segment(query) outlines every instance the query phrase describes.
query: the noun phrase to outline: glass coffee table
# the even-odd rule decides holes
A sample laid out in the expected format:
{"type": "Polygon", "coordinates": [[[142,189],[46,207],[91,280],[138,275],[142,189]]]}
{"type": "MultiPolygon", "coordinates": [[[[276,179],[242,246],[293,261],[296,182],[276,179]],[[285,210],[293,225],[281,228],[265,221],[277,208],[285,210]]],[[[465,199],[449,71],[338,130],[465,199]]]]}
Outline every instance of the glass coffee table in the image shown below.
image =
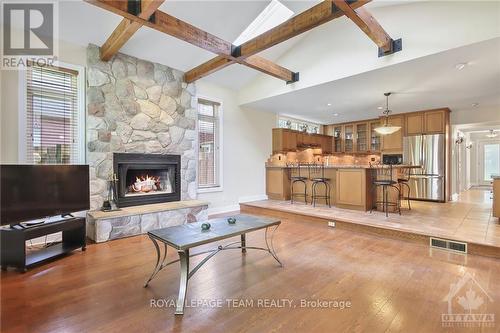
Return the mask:
{"type": "Polygon", "coordinates": [[[269,253],[278,262],[280,266],[283,266],[275,251],[273,244],[273,234],[282,222],[278,219],[242,214],[232,216],[236,221],[232,224],[228,222],[228,218],[220,218],[209,220],[205,222],[186,223],[186,224],[159,229],[148,232],[148,236],[152,241],[155,247],[157,254],[157,259],[155,267],[151,275],[143,287],[147,287],[151,280],[165,267],[176,262],[180,262],[180,280],[179,291],[175,314],[183,314],[188,281],[198,270],[202,265],[219,252],[223,250],[236,249],[241,249],[243,254],[248,249],[262,250],[269,253]],[[265,229],[265,239],[266,247],[246,246],[246,233],[265,229]],[[241,240],[224,245],[219,245],[216,249],[190,254],[190,249],[202,245],[234,237],[239,235],[241,240]],[[178,253],[179,259],[172,261],[166,263],[167,245],[175,249],[178,253]],[[189,271],[189,258],[202,254],[208,254],[203,260],[189,271]],[[202,230],[202,223],[209,223],[211,227],[207,230],[202,230]],[[162,255],[159,243],[163,243],[164,250],[162,255]]]}

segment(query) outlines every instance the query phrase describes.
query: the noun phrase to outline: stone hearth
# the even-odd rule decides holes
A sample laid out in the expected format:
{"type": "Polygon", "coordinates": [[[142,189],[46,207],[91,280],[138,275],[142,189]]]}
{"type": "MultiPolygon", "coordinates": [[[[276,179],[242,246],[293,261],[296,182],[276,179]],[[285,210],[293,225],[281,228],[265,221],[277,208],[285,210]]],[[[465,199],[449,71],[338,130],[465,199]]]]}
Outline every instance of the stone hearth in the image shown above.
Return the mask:
{"type": "Polygon", "coordinates": [[[108,212],[94,211],[87,212],[87,237],[98,243],[120,238],[146,233],[151,230],[193,222],[208,220],[208,203],[203,201],[195,200],[183,201],[155,204],[127,207],[123,208],[119,211],[108,212]]]}

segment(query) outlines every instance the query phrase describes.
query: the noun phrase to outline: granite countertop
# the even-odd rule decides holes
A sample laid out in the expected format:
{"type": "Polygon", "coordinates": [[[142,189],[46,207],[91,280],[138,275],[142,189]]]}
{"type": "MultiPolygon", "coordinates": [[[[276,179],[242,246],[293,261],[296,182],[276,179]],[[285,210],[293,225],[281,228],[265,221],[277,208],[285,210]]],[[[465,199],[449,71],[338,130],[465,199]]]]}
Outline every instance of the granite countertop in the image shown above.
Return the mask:
{"type": "Polygon", "coordinates": [[[493,175],[490,177],[494,180],[500,180],[500,175],[493,175]]]}
{"type": "MultiPolygon", "coordinates": [[[[370,169],[370,165],[327,165],[329,166],[325,166],[325,169],[370,169]]],[[[394,168],[421,168],[421,166],[405,165],[393,165],[394,168]]],[[[279,168],[284,169],[293,168],[290,166],[272,166],[266,165],[266,168],[279,168]]],[[[306,166],[300,166],[306,168],[308,167],[306,166]]]]}

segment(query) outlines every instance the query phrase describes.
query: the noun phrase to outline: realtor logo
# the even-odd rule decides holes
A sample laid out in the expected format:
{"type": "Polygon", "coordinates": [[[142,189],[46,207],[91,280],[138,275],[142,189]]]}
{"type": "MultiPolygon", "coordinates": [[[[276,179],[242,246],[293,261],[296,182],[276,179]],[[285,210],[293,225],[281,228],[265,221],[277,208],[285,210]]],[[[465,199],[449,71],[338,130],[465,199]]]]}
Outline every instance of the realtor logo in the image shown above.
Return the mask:
{"type": "Polygon", "coordinates": [[[443,301],[447,303],[447,313],[441,314],[443,327],[495,327],[495,315],[488,312],[488,306],[493,303],[493,299],[488,294],[468,271],[457,283],[451,283],[449,292],[443,301]]]}
{"type": "Polygon", "coordinates": [[[41,66],[50,64],[54,61],[57,48],[56,41],[56,26],[57,2],[17,2],[2,1],[2,17],[3,21],[2,30],[2,69],[15,69],[18,67],[26,67],[29,61],[41,66]]]}

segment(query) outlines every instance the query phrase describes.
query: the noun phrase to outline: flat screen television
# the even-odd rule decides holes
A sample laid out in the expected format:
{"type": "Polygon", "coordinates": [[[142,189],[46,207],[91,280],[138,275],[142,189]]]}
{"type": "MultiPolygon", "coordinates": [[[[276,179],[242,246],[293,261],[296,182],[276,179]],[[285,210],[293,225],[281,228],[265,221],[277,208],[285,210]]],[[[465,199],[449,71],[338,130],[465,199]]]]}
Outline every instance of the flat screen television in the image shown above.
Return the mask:
{"type": "Polygon", "coordinates": [[[89,172],[89,165],[0,165],[0,196],[1,207],[0,224],[4,225],[8,224],[13,225],[26,221],[64,214],[90,209],[89,172]]]}

